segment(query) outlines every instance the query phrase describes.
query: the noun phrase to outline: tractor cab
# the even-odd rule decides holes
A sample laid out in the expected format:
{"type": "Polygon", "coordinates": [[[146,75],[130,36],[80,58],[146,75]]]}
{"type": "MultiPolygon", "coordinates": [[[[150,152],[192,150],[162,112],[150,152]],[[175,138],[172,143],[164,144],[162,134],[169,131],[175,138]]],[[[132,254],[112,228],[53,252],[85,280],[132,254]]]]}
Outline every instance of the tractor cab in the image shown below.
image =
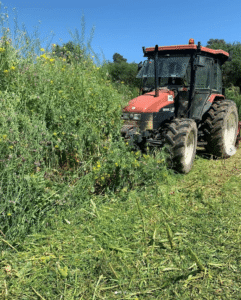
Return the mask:
{"type": "Polygon", "coordinates": [[[139,71],[136,77],[141,79],[141,95],[156,90],[155,96],[159,95],[158,90],[163,89],[167,89],[174,92],[175,98],[175,117],[185,117],[192,118],[196,120],[201,120],[203,112],[208,109],[211,103],[207,101],[211,94],[222,94],[222,80],[221,65],[228,59],[229,54],[222,50],[215,50],[204,47],[199,44],[194,46],[194,40],[190,39],[188,45],[156,47],[145,49],[143,46],[144,57],[149,58],[138,66],[139,71]]]}

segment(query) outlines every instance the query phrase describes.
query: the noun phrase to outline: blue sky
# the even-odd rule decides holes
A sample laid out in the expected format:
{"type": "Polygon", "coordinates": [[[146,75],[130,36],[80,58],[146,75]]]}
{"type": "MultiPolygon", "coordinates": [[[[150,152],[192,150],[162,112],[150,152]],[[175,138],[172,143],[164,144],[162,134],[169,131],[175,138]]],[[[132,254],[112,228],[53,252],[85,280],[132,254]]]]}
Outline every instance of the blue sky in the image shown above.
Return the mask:
{"type": "MultiPolygon", "coordinates": [[[[149,47],[158,44],[159,46],[170,45],[187,44],[190,37],[194,39],[196,44],[199,40],[204,47],[210,38],[224,39],[227,42],[241,42],[241,0],[226,1],[222,0],[205,0],[199,1],[191,0],[173,1],[141,0],[102,0],[98,1],[94,0],[57,0],[43,0],[39,1],[25,0],[6,0],[2,2],[2,12],[6,12],[3,7],[7,7],[10,23],[10,29],[13,29],[13,19],[14,17],[13,8],[16,8],[19,27],[24,23],[29,33],[34,32],[34,27],[38,26],[41,35],[39,37],[43,40],[47,38],[49,42],[52,36],[51,32],[55,32],[51,43],[61,44],[65,43],[72,39],[69,30],[74,32],[76,28],[81,36],[81,17],[83,13],[85,17],[85,42],[89,39],[92,26],[96,27],[91,45],[94,51],[102,58],[101,51],[103,51],[106,60],[112,61],[113,54],[117,52],[127,59],[129,63],[134,62],[138,63],[144,60],[142,50],[142,46],[149,47]]],[[[46,40],[43,46],[47,44],[46,40]]]]}

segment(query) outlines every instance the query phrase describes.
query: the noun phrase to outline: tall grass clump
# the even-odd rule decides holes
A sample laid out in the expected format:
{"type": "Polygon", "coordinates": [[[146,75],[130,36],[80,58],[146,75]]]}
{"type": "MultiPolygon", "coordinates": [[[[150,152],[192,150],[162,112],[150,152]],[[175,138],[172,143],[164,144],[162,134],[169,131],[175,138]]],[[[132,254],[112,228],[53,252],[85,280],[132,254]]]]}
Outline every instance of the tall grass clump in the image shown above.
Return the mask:
{"type": "MultiPolygon", "coordinates": [[[[0,57],[0,123],[0,191],[2,198],[0,205],[0,224],[2,233],[11,241],[25,236],[27,232],[37,231],[46,226],[48,220],[57,215],[59,209],[64,209],[68,206],[85,205],[92,194],[99,194],[125,191],[148,182],[152,183],[154,179],[167,177],[162,158],[155,160],[148,155],[144,157],[138,152],[131,152],[131,148],[120,138],[120,130],[122,125],[121,116],[122,109],[132,95],[128,93],[128,89],[123,86],[118,90],[112,85],[106,72],[102,68],[95,65],[92,56],[83,51],[82,59],[77,62],[69,55],[71,63],[67,62],[65,57],[55,57],[54,52],[54,44],[51,53],[43,48],[39,49],[40,56],[33,52],[33,48],[24,56],[21,51],[26,45],[16,48],[10,30],[6,30],[1,38],[0,57]]],[[[24,37],[24,32],[17,32],[24,37]]],[[[32,43],[27,38],[26,43],[32,43]]]]}
{"type": "Polygon", "coordinates": [[[227,99],[233,100],[236,104],[238,109],[239,118],[241,121],[241,99],[240,88],[236,86],[233,86],[232,84],[232,86],[226,89],[225,91],[225,95],[227,99]]]}

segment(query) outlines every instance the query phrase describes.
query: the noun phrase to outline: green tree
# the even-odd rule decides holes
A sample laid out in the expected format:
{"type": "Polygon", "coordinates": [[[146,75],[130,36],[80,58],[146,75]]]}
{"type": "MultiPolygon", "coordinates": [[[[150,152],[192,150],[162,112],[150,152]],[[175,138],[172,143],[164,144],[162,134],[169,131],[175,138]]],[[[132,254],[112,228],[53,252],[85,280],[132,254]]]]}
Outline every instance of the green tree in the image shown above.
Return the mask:
{"type": "Polygon", "coordinates": [[[140,81],[136,77],[136,76],[138,72],[138,64],[134,63],[127,63],[127,59],[126,59],[121,55],[119,53],[115,53],[113,56],[113,62],[106,61],[104,65],[101,67],[106,71],[107,71],[111,78],[112,82],[114,82],[118,83],[123,82],[128,85],[134,87],[139,87],[140,81]]]}
{"type": "Polygon", "coordinates": [[[207,46],[205,46],[213,49],[216,49],[214,48],[219,49],[220,49],[221,46],[224,51],[223,47],[224,48],[226,48],[227,50],[228,44],[222,39],[209,39],[207,43],[207,46]],[[215,48],[217,47],[219,48],[215,48]]]}
{"type": "Polygon", "coordinates": [[[119,53],[115,53],[113,56],[113,60],[115,64],[116,63],[127,62],[127,59],[126,59],[121,55],[119,53]]]}

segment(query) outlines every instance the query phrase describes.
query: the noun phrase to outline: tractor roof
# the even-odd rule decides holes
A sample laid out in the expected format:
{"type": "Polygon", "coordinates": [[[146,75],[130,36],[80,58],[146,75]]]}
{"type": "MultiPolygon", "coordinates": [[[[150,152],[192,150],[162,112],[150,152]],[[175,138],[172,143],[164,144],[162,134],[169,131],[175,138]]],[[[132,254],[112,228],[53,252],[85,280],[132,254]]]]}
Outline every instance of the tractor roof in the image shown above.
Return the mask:
{"type": "MultiPolygon", "coordinates": [[[[198,48],[198,45],[188,43],[190,44],[186,45],[182,45],[166,46],[162,46],[158,47],[158,52],[163,52],[163,54],[176,54],[180,53],[185,54],[196,52],[198,48]]],[[[201,53],[199,54],[210,54],[215,57],[220,59],[223,63],[228,59],[229,55],[229,53],[223,50],[216,50],[201,46],[200,49],[201,53]]],[[[144,53],[144,57],[147,57],[153,55],[155,51],[155,47],[148,47],[150,48],[145,48],[144,53]]]]}

